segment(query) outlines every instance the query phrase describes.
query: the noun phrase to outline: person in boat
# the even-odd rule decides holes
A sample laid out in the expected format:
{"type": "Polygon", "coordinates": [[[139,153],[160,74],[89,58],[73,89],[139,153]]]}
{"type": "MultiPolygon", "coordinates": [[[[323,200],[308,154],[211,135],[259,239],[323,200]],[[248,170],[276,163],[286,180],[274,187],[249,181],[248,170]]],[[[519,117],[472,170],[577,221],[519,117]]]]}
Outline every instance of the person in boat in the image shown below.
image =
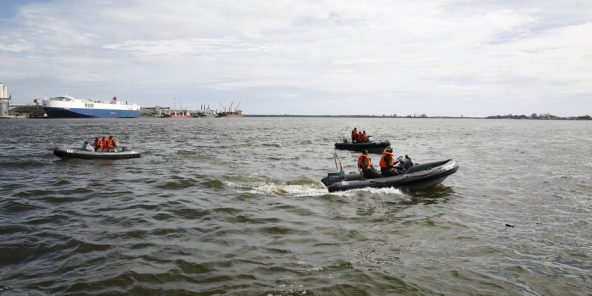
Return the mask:
{"type": "Polygon", "coordinates": [[[114,139],[113,136],[110,135],[107,141],[107,147],[108,151],[113,152],[115,152],[116,144],[114,139]]]}
{"type": "Polygon", "coordinates": [[[104,152],[108,151],[108,142],[106,138],[106,137],[103,136],[100,140],[100,145],[101,147],[100,152],[104,152]]]}
{"type": "Polygon", "coordinates": [[[93,143],[94,149],[94,151],[99,151],[97,150],[101,149],[101,142],[98,137],[95,137],[95,139],[93,143]]]}
{"type": "Polygon", "coordinates": [[[352,143],[355,143],[357,139],[358,134],[357,129],[355,126],[353,130],[352,129],[351,137],[352,143]]]}
{"type": "Polygon", "coordinates": [[[364,142],[362,143],[368,142],[368,138],[366,133],[364,130],[361,135],[361,142],[364,142]]]}
{"type": "Polygon", "coordinates": [[[395,167],[395,160],[393,150],[390,146],[386,148],[382,154],[379,164],[381,168],[381,172],[383,177],[394,176],[398,174],[398,172],[396,168],[395,167]]]}
{"type": "Polygon", "coordinates": [[[82,146],[82,150],[87,151],[94,151],[94,149],[88,141],[84,141],[84,144],[82,146]]]}
{"type": "Polygon", "coordinates": [[[363,177],[367,179],[370,179],[379,177],[380,175],[373,166],[367,150],[364,150],[362,154],[358,158],[358,168],[361,169],[363,177]]]}

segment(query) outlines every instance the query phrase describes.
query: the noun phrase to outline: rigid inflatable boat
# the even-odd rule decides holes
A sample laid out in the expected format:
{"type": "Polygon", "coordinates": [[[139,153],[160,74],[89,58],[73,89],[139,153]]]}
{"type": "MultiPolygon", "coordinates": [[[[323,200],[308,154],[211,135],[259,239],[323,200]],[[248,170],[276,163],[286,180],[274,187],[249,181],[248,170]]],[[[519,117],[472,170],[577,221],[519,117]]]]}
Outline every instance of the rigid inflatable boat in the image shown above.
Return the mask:
{"type": "Polygon", "coordinates": [[[349,150],[358,151],[362,151],[366,150],[371,153],[379,153],[383,152],[386,147],[390,146],[390,141],[372,141],[360,143],[352,143],[345,140],[342,142],[335,143],[335,149],[349,150]]]}
{"type": "Polygon", "coordinates": [[[330,173],[320,181],[327,186],[329,192],[342,191],[361,188],[404,187],[412,189],[417,189],[424,188],[438,184],[445,180],[448,176],[456,172],[459,166],[455,160],[450,159],[448,160],[419,164],[415,164],[400,174],[395,176],[385,177],[380,177],[372,179],[364,179],[361,174],[356,173],[344,174],[343,172],[339,173],[330,173]]]}
{"type": "Polygon", "coordinates": [[[95,159],[118,159],[137,158],[141,156],[139,152],[128,150],[113,152],[103,152],[89,151],[78,148],[68,148],[56,147],[53,152],[53,154],[61,158],[72,158],[95,159]]]}

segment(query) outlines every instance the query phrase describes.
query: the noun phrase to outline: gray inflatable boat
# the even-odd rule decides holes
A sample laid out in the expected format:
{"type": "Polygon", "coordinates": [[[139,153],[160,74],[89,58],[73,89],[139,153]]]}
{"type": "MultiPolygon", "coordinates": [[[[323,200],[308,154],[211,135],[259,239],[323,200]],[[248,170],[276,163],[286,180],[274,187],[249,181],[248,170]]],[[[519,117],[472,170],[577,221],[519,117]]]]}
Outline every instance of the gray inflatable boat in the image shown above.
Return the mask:
{"type": "Polygon", "coordinates": [[[360,174],[352,173],[348,174],[338,173],[330,173],[320,181],[327,187],[329,192],[340,191],[362,188],[405,187],[405,188],[416,189],[424,188],[438,184],[442,182],[449,176],[453,174],[457,171],[459,166],[455,160],[449,159],[448,160],[419,164],[414,165],[398,175],[387,177],[380,177],[372,179],[366,179],[360,174]]]}
{"type": "Polygon", "coordinates": [[[53,152],[53,154],[61,158],[71,158],[94,159],[118,159],[139,158],[142,154],[136,151],[128,150],[112,152],[103,152],[89,151],[78,148],[70,148],[56,147],[53,152]]]}

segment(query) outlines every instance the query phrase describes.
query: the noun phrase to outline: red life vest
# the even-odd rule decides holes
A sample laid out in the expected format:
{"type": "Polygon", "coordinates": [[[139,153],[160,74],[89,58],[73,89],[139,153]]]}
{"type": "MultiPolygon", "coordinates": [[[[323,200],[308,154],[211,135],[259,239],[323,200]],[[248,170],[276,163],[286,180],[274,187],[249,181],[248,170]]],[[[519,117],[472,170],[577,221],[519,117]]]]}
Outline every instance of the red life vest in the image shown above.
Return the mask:
{"type": "Polygon", "coordinates": [[[101,145],[102,149],[107,149],[108,147],[107,139],[106,138],[102,138],[104,139],[101,139],[101,145]]]}
{"type": "Polygon", "coordinates": [[[94,144],[95,149],[96,149],[98,148],[100,144],[100,140],[99,139],[95,139],[93,144],[94,144]]]}
{"type": "Polygon", "coordinates": [[[392,168],[394,165],[394,154],[391,152],[384,151],[382,154],[379,164],[381,168],[392,168]],[[388,165],[387,162],[385,160],[386,155],[390,156],[390,159],[388,165]]]}
{"type": "Polygon", "coordinates": [[[111,149],[115,148],[114,138],[113,140],[113,138],[109,138],[108,141],[108,148],[111,149]]]}
{"type": "Polygon", "coordinates": [[[363,154],[358,157],[358,167],[365,171],[367,168],[372,166],[371,160],[369,156],[365,154],[363,154]],[[364,161],[365,160],[367,161],[364,161]]]}

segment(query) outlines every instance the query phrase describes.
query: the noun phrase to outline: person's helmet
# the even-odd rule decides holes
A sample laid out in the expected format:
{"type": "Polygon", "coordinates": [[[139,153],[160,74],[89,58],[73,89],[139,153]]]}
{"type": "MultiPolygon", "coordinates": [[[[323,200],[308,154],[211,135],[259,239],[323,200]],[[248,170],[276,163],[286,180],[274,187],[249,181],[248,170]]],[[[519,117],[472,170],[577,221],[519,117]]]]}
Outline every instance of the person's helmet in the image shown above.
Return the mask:
{"type": "Polygon", "coordinates": [[[385,151],[389,152],[393,152],[392,146],[391,148],[390,146],[386,148],[385,151]]]}
{"type": "Polygon", "coordinates": [[[369,154],[368,153],[368,150],[365,149],[361,152],[365,155],[369,154]]]}

